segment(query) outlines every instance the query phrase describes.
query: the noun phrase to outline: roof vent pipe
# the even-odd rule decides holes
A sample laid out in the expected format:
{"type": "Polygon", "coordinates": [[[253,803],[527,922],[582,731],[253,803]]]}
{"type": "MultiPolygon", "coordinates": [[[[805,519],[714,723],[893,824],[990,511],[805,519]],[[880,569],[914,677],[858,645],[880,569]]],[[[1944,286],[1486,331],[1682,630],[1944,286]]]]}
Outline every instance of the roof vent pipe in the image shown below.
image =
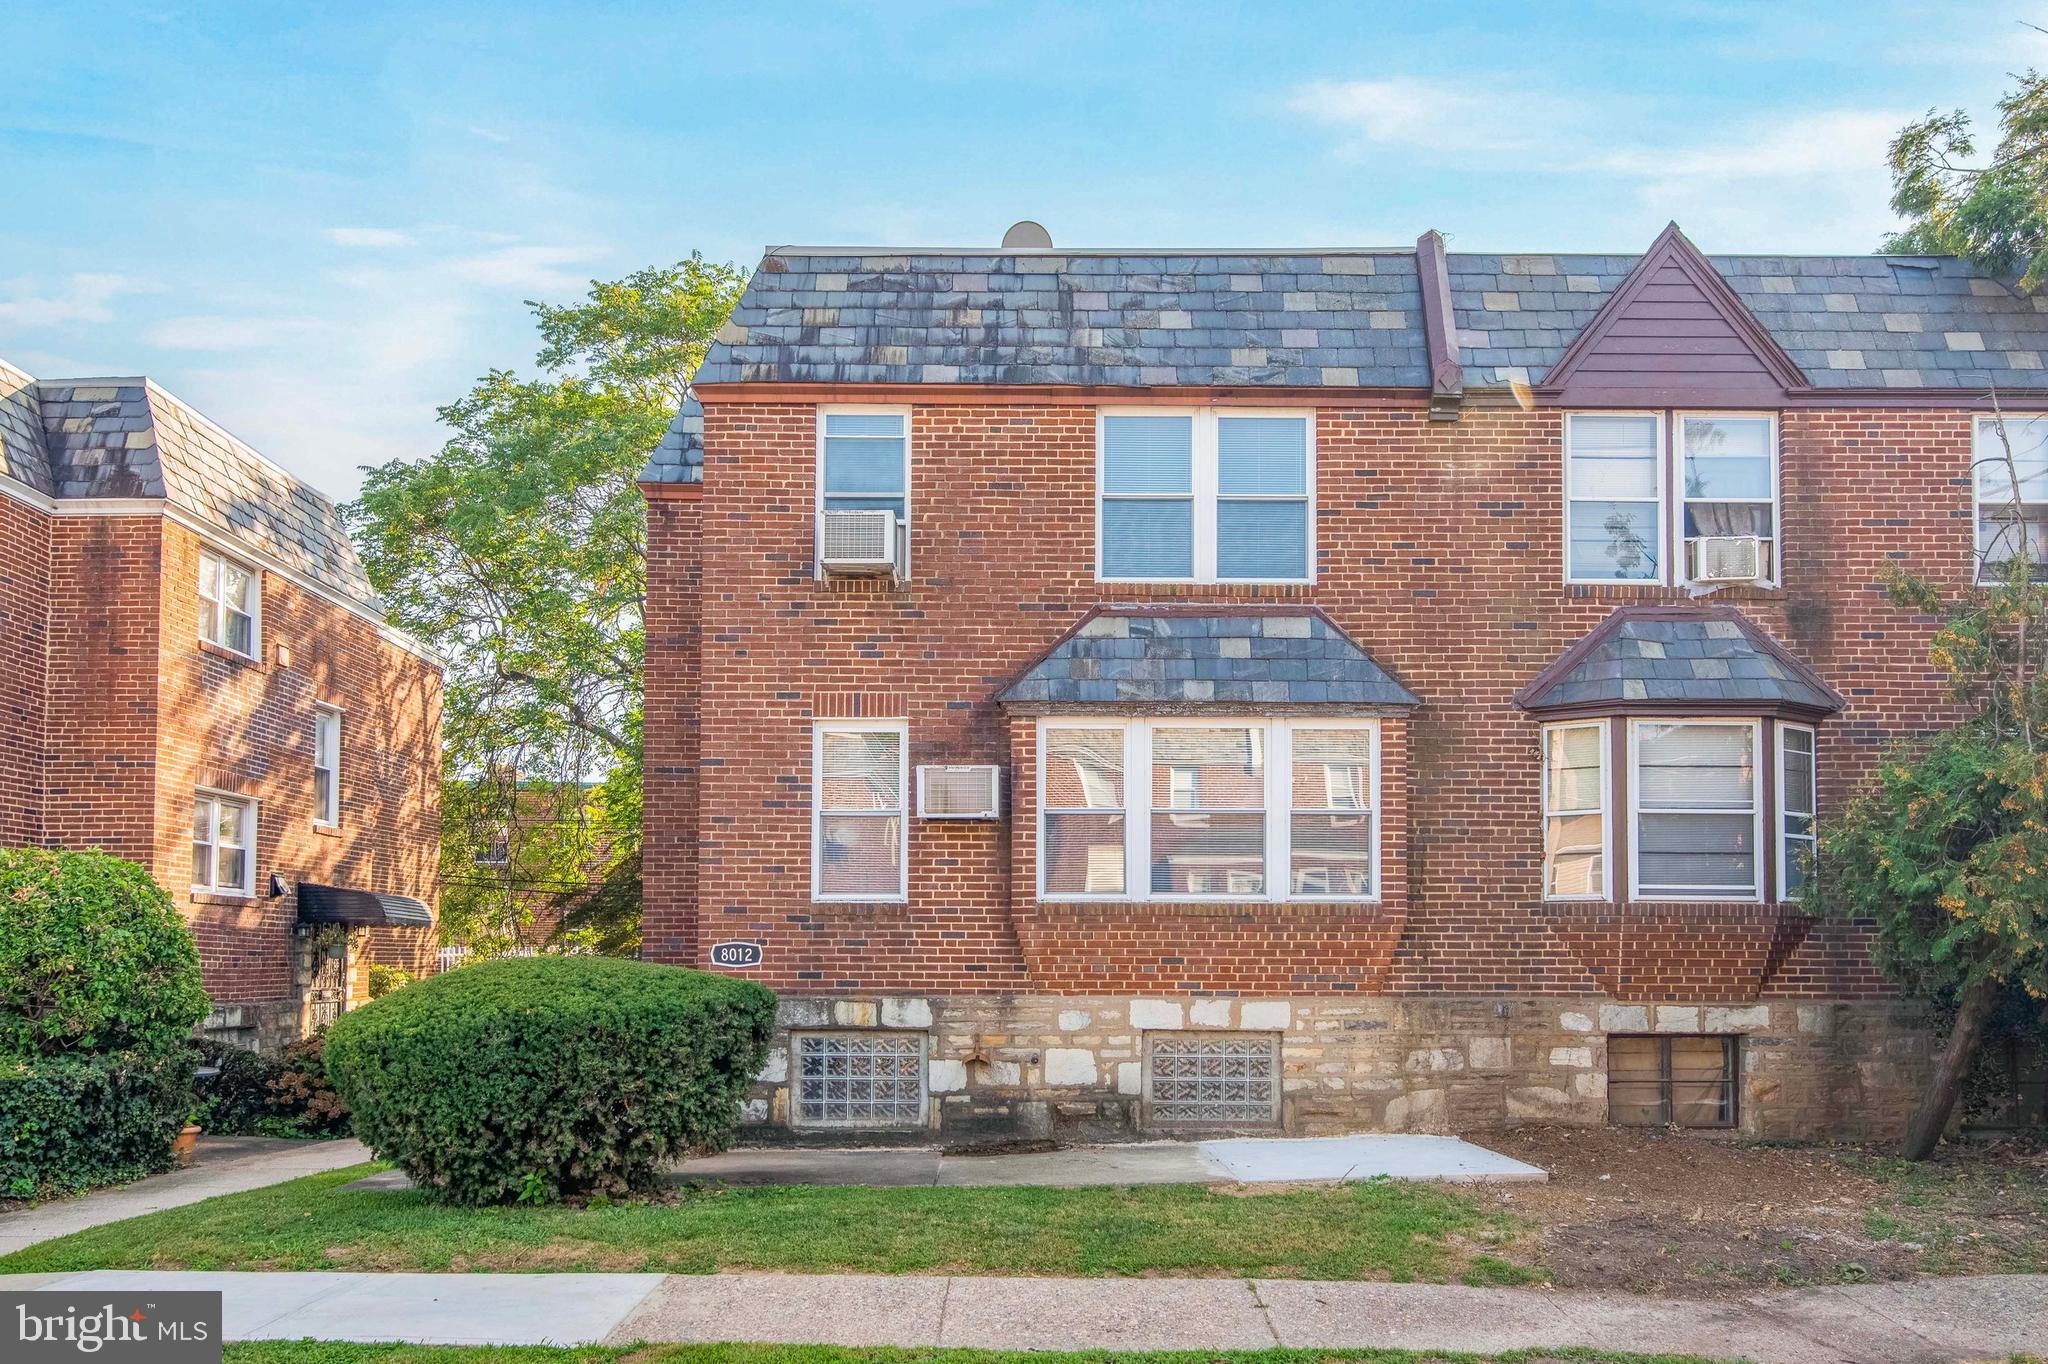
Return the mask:
{"type": "Polygon", "coordinates": [[[1022,220],[1011,226],[1004,235],[1001,243],[1002,249],[1027,249],[1048,250],[1052,248],[1052,241],[1046,228],[1033,220],[1022,220]]]}

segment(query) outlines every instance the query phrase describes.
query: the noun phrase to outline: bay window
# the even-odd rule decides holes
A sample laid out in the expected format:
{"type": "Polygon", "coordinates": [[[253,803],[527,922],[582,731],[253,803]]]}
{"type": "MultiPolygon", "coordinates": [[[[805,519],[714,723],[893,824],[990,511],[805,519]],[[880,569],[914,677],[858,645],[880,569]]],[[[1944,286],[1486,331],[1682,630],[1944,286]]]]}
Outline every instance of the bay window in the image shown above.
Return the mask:
{"type": "Polygon", "coordinates": [[[1777,726],[1777,770],[1780,841],[1778,858],[1780,899],[1796,899],[1809,875],[1816,844],[1815,827],[1816,801],[1815,729],[1782,723],[1777,726]]]}
{"type": "Polygon", "coordinates": [[[1372,899],[1378,895],[1378,727],[1371,720],[1253,718],[1220,720],[1047,720],[1040,725],[1039,894],[1046,898],[1106,898],[1130,900],[1241,899],[1372,899]]]}
{"type": "Polygon", "coordinates": [[[1098,418],[1098,577],[1104,581],[1305,582],[1312,578],[1313,419],[1308,413],[1105,411],[1098,418]]]}
{"type": "Polygon", "coordinates": [[[1605,898],[1607,894],[1607,763],[1609,743],[1607,722],[1599,721],[1546,726],[1543,738],[1543,796],[1544,894],[1547,899],[1605,898]]]}
{"type": "Polygon", "coordinates": [[[1633,895],[1645,899],[1761,899],[1761,803],[1759,791],[1759,721],[1636,720],[1630,724],[1631,792],[1634,804],[1633,895]]]}
{"type": "Polygon", "coordinates": [[[908,786],[906,728],[902,722],[832,721],[817,724],[814,739],[813,897],[818,900],[901,901],[907,896],[907,827],[905,795],[908,786]]]}

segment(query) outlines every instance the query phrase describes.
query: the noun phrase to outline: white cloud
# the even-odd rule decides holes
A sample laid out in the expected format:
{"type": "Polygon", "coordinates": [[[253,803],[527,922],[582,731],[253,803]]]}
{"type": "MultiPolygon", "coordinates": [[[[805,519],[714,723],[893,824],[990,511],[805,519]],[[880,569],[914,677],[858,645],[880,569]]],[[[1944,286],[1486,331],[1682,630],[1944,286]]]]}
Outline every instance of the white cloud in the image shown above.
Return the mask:
{"type": "Polygon", "coordinates": [[[226,351],[266,347],[319,328],[316,319],[284,317],[238,317],[219,315],[194,315],[166,319],[154,325],[144,337],[149,344],[163,349],[198,351],[226,351]]]}
{"type": "Polygon", "coordinates": [[[326,230],[327,238],[344,247],[371,249],[395,249],[413,245],[416,241],[411,234],[397,229],[366,227],[334,227],[326,230]]]}
{"type": "Polygon", "coordinates": [[[40,293],[32,280],[13,280],[4,291],[13,296],[0,299],[0,321],[29,327],[52,326],[71,323],[103,323],[113,320],[112,302],[121,295],[149,291],[145,283],[111,273],[73,273],[59,289],[40,293]]]}
{"type": "Polygon", "coordinates": [[[582,246],[515,245],[451,259],[444,266],[452,278],[484,288],[530,291],[584,291],[589,277],[563,268],[595,262],[606,254],[602,248],[582,246]]]}
{"type": "Polygon", "coordinates": [[[1465,156],[1519,154],[1555,138],[1557,125],[1575,120],[1578,110],[1571,101],[1538,92],[1476,82],[1478,87],[1490,87],[1487,94],[1473,94],[1470,88],[1405,77],[1380,80],[1310,82],[1297,88],[1286,104],[1292,112],[1340,133],[1339,154],[1358,158],[1379,149],[1423,150],[1465,156]]]}

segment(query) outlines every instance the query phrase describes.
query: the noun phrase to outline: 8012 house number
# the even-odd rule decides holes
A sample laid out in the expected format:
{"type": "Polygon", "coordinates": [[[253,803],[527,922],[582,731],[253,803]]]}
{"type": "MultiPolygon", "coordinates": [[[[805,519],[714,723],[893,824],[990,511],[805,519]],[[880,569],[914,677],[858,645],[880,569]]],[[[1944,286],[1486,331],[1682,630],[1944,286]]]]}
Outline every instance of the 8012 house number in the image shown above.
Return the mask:
{"type": "Polygon", "coordinates": [[[738,969],[757,967],[762,964],[764,955],[762,945],[751,942],[730,941],[713,944],[710,948],[710,964],[716,967],[738,969]]]}

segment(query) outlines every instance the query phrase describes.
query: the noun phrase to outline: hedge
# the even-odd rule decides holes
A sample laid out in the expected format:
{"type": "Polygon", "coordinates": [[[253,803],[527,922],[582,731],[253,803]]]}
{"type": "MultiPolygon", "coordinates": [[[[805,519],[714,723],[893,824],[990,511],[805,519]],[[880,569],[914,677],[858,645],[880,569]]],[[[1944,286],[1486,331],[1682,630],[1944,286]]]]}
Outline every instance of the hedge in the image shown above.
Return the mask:
{"type": "Polygon", "coordinates": [[[342,1016],[327,1032],[327,1073],[352,1112],[356,1133],[381,1158],[398,1164],[421,1187],[455,1203],[546,1202],[573,1195],[630,1193],[656,1187],[663,1167],[698,1147],[720,1147],[729,1139],[742,1099],[764,1059],[774,1023],[774,995],[751,982],[653,963],[586,956],[545,956],[486,962],[408,985],[342,1016]]]}
{"type": "Polygon", "coordinates": [[[173,1163],[172,1142],[189,1114],[197,1051],[182,1047],[157,1055],[43,1057],[0,1062],[0,1197],[29,1198],[68,1193],[168,1170],[173,1163]]]}
{"type": "Polygon", "coordinates": [[[165,892],[142,867],[105,853],[0,848],[0,1060],[80,1053],[158,1055],[180,1049],[209,1008],[192,935],[165,892]]]}

